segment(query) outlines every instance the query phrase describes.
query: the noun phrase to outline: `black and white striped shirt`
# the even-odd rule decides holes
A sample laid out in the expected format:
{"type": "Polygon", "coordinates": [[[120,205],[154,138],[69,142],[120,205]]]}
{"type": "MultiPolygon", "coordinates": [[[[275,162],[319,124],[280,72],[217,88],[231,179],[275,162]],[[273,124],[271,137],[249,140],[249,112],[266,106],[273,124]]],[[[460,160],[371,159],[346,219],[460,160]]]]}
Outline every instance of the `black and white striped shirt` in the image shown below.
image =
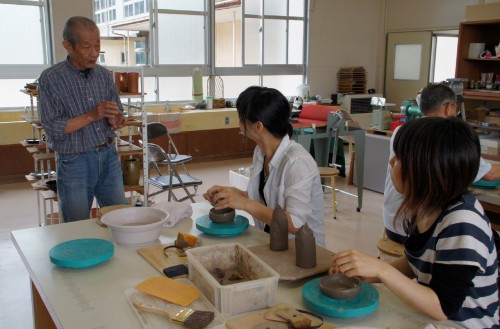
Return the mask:
{"type": "MultiPolygon", "coordinates": [[[[478,201],[471,195],[467,194],[462,196],[461,201],[451,206],[442,213],[429,231],[423,234],[424,238],[415,243],[418,238],[411,234],[409,238],[405,243],[405,253],[418,282],[432,288],[431,281],[434,276],[441,276],[435,271],[445,269],[447,265],[451,267],[464,266],[475,269],[471,284],[464,289],[465,293],[464,301],[455,313],[447,317],[452,320],[467,328],[499,328],[498,266],[496,249],[493,238],[491,225],[478,201]]],[[[447,296],[439,296],[440,292],[447,291],[447,289],[434,289],[441,301],[446,300],[447,296]]],[[[440,285],[452,284],[457,281],[451,280],[440,280],[440,285]]],[[[448,292],[457,287],[450,286],[448,292]]],[[[460,273],[453,273],[453,275],[460,275],[460,273]]]]}

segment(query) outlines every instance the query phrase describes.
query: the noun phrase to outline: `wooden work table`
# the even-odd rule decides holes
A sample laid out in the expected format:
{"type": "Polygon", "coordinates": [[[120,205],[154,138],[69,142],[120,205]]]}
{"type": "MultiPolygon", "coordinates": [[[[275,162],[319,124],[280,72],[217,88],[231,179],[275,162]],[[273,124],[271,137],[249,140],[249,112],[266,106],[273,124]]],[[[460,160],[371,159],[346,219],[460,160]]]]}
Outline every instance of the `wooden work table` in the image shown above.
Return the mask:
{"type": "MultiPolygon", "coordinates": [[[[52,264],[49,259],[49,250],[59,243],[73,239],[86,238],[97,238],[111,240],[106,228],[99,226],[92,219],[75,222],[13,231],[10,235],[29,273],[32,284],[35,329],[67,328],[76,329],[81,328],[134,329],[142,327],[126,300],[124,291],[150,277],[160,274],[136,252],[137,248],[115,245],[114,257],[107,262],[94,267],[83,269],[60,268],[52,264]]],[[[399,300],[381,284],[376,286],[380,296],[380,303],[376,311],[366,317],[345,319],[325,317],[326,322],[336,326],[371,326],[383,328],[392,327],[402,329],[422,328],[433,321],[411,309],[399,300]]],[[[195,219],[208,213],[211,204],[203,202],[193,204],[193,219],[184,219],[172,229],[163,229],[160,239],[162,243],[173,243],[178,232],[185,232],[199,236],[203,245],[237,242],[249,247],[269,242],[269,236],[253,226],[238,236],[219,238],[206,235],[197,230],[195,226],[195,219]]],[[[301,309],[305,309],[301,296],[301,288],[309,279],[293,282],[279,282],[277,298],[277,303],[289,303],[301,309]]]]}

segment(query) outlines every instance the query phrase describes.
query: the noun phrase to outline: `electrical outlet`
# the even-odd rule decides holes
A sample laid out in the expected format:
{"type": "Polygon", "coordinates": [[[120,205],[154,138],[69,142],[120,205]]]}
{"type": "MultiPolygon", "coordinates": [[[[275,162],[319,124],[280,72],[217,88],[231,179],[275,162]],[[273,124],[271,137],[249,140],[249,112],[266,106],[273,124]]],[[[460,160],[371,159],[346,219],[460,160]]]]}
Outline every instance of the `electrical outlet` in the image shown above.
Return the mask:
{"type": "Polygon", "coordinates": [[[229,118],[227,115],[225,118],[225,125],[229,125],[229,118]]]}

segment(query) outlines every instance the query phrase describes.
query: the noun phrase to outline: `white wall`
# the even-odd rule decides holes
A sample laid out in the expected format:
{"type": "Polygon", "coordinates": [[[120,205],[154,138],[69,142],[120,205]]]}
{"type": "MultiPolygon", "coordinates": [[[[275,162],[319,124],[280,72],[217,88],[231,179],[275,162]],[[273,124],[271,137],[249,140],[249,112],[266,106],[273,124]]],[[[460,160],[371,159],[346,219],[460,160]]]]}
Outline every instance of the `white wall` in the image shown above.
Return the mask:
{"type": "Polygon", "coordinates": [[[417,31],[430,31],[450,29],[458,29],[459,23],[465,20],[466,6],[479,5],[483,3],[494,3],[500,0],[349,0],[311,0],[310,24],[309,73],[309,82],[312,94],[319,94],[326,98],[337,91],[337,73],[340,67],[347,66],[364,66],[368,73],[368,88],[374,88],[379,92],[383,93],[386,45],[386,32],[417,31]]]}
{"type": "Polygon", "coordinates": [[[53,34],[55,54],[55,62],[59,62],[65,59],[67,54],[66,51],[62,45],[62,32],[65,24],[68,19],[73,16],[84,16],[93,19],[93,0],[52,0],[51,3],[52,23],[53,27],[53,34]]]}
{"type": "Polygon", "coordinates": [[[383,59],[379,50],[385,46],[383,14],[384,0],[311,0],[310,25],[309,73],[310,90],[312,94],[319,94],[324,98],[329,98],[331,93],[337,93],[337,72],[341,67],[362,66],[367,70],[368,78],[367,88],[381,89],[383,78],[383,59]]]}

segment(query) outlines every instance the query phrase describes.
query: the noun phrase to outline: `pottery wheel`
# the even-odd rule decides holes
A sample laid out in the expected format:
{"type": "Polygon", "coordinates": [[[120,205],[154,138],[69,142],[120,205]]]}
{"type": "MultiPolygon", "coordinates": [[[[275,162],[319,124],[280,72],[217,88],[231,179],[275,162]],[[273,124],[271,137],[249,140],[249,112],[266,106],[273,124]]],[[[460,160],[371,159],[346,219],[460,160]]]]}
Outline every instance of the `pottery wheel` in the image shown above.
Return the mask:
{"type": "Polygon", "coordinates": [[[358,296],[352,299],[341,300],[332,298],[325,295],[319,290],[319,280],[322,278],[316,278],[306,283],[302,289],[302,295],[305,305],[312,310],[318,313],[329,316],[342,318],[357,317],[368,315],[374,311],[379,306],[379,293],[375,288],[366,282],[362,282],[361,290],[358,296]]]}
{"type": "Polygon", "coordinates": [[[112,257],[114,253],[114,245],[109,241],[101,239],[77,239],[64,242],[53,247],[49,252],[51,262],[59,266],[73,268],[84,268],[96,265],[106,261],[112,257]]]}
{"type": "Polygon", "coordinates": [[[196,221],[196,228],[202,232],[210,235],[219,236],[233,236],[239,234],[244,231],[249,227],[249,222],[247,218],[241,215],[236,215],[234,221],[229,223],[219,224],[221,223],[215,223],[211,221],[208,215],[200,216],[196,221]]]}

